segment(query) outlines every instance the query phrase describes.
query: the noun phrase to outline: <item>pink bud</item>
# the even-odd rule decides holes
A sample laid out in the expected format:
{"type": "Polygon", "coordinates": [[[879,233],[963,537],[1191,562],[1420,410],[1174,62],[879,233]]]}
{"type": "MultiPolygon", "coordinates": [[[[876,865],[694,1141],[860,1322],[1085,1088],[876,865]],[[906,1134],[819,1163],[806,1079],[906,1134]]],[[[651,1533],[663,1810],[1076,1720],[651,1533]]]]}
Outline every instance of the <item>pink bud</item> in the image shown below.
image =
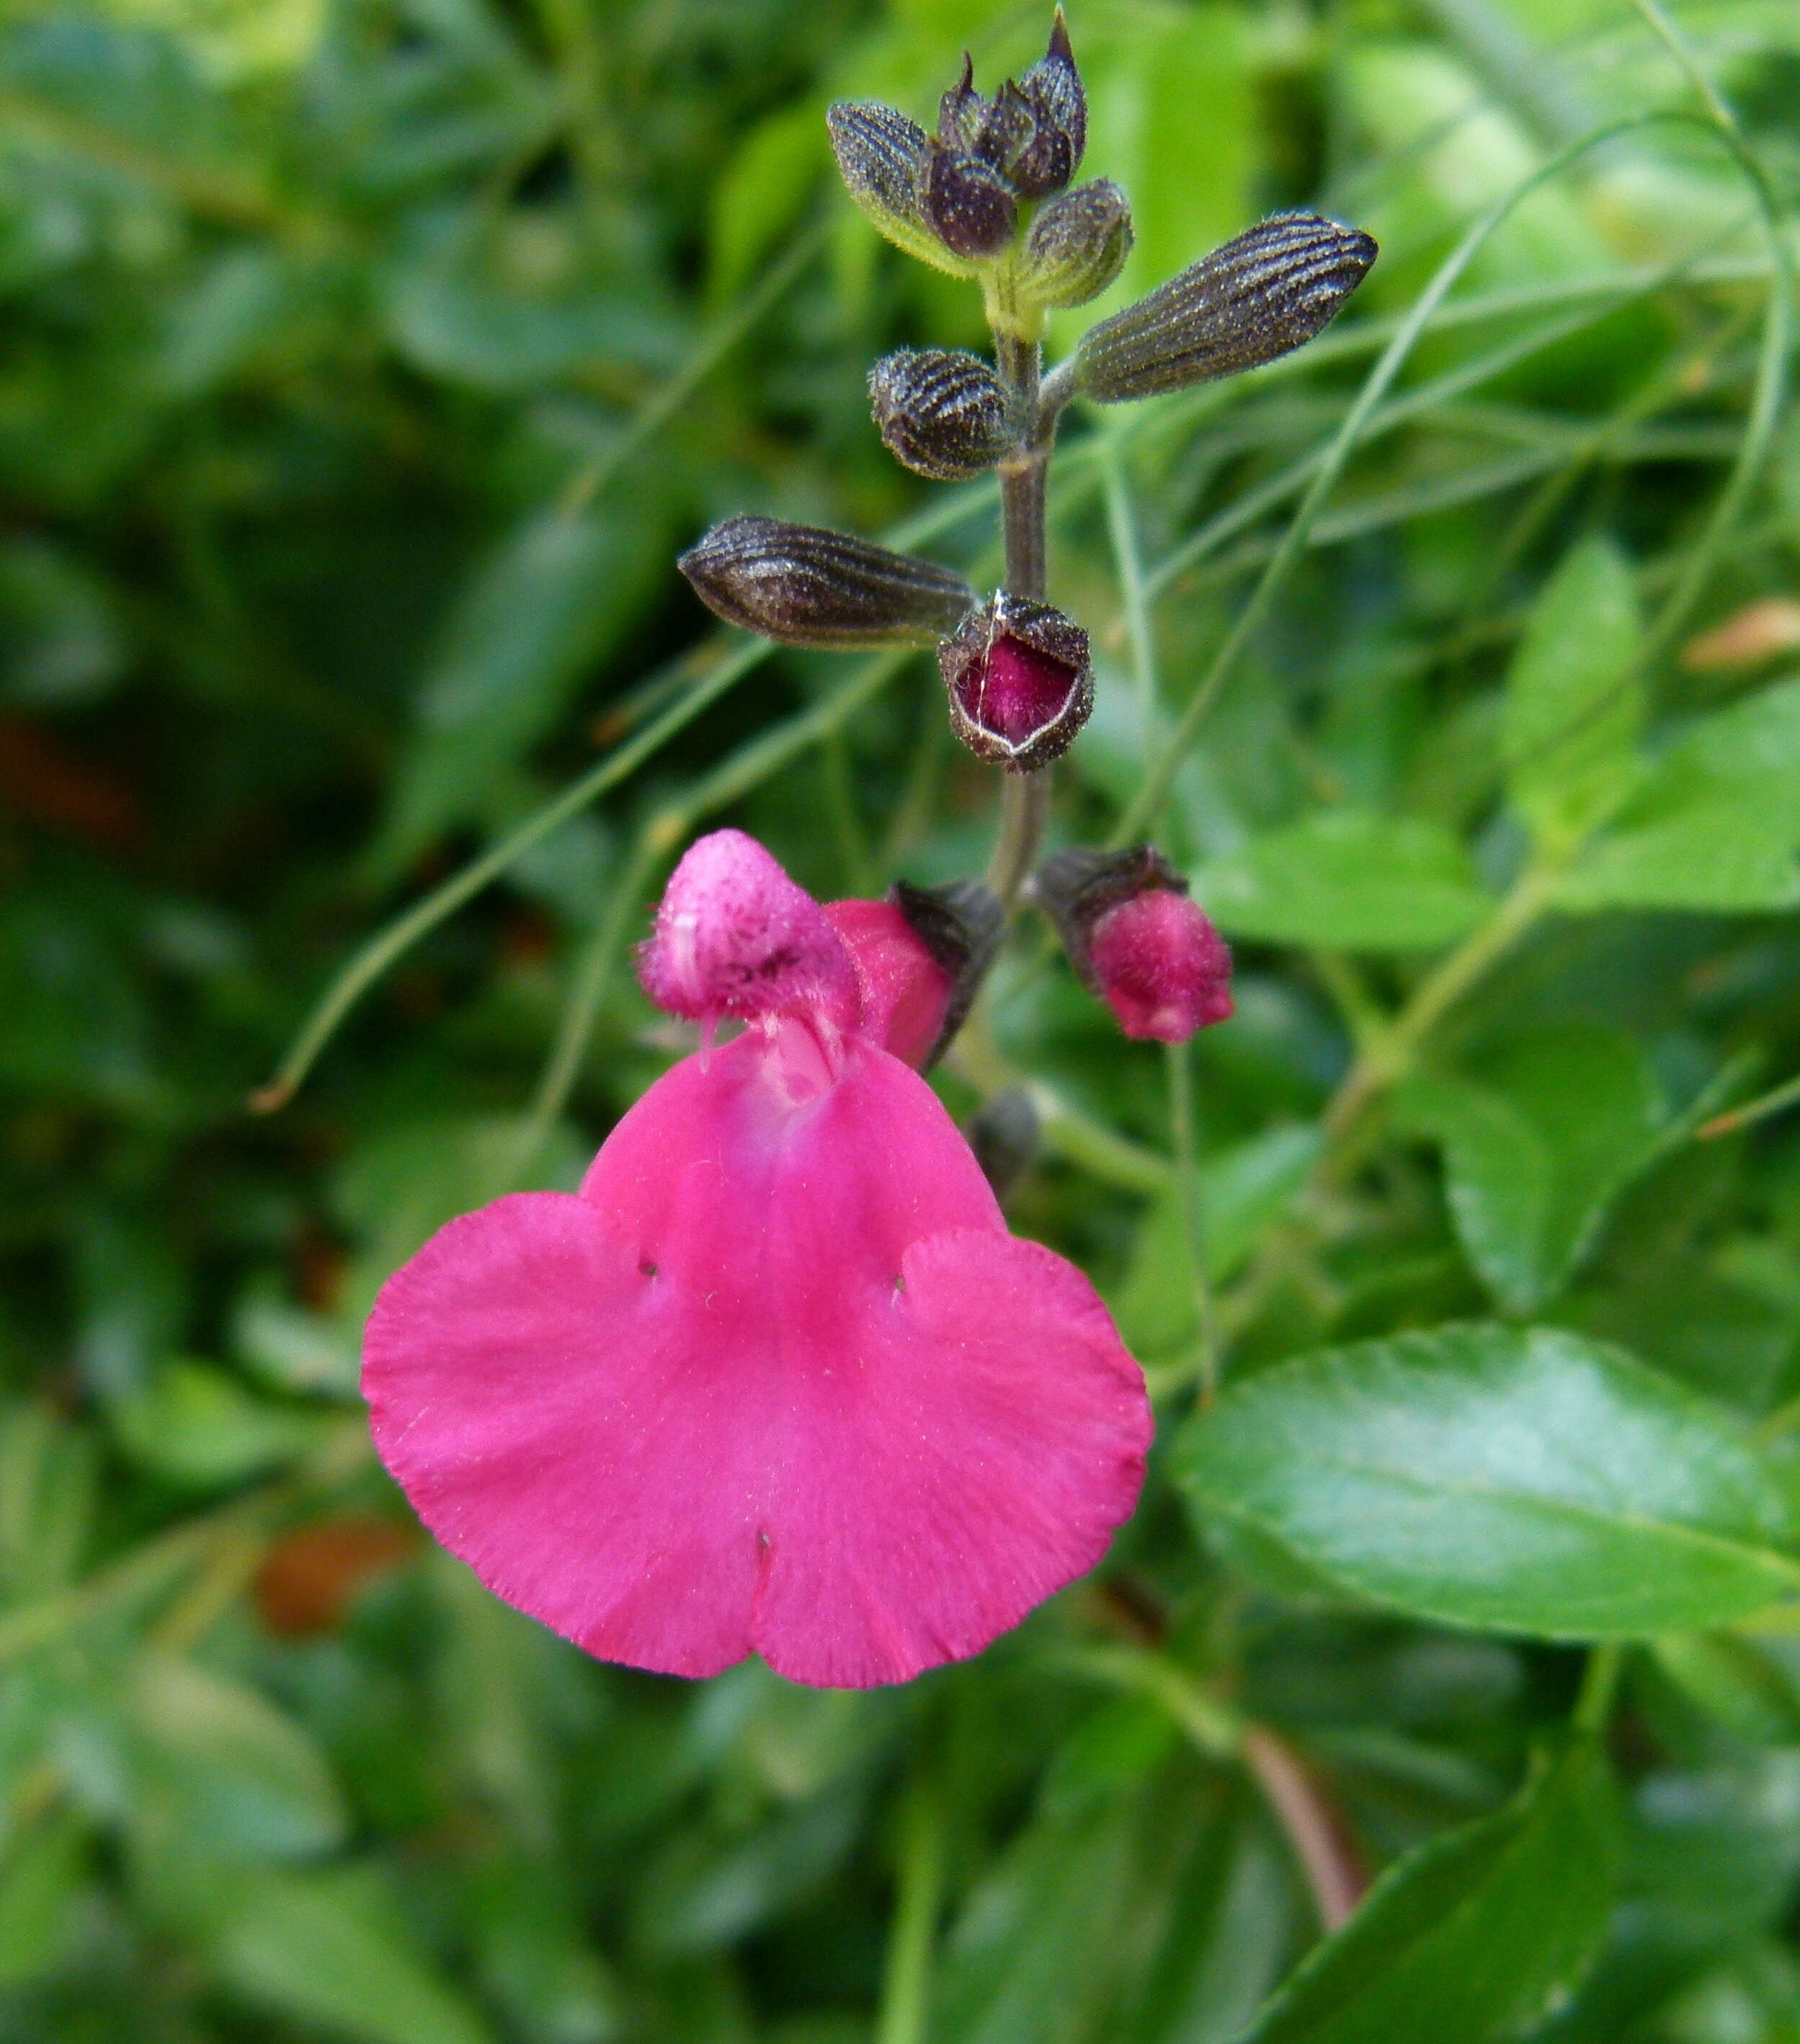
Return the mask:
{"type": "Polygon", "coordinates": [[[825,905],[823,912],[851,954],[861,996],[860,1033],[915,1069],[922,1066],[938,1043],[955,989],[954,976],[932,955],[896,902],[853,898],[825,905]]]}
{"type": "Polygon", "coordinates": [[[727,1016],[750,1020],[786,1015],[815,1017],[840,1029],[854,1026],[859,1013],[857,974],[850,955],[822,909],[758,843],[739,831],[725,828],[701,838],[689,848],[672,874],[658,910],[654,934],[639,950],[639,976],[650,998],[668,1012],[711,1026],[727,1016]]]}
{"type": "Polygon", "coordinates": [[[1200,1028],[1228,1019],[1232,1013],[1230,950],[1206,915],[1184,893],[1154,887],[1110,908],[1095,921],[1088,938],[1088,960],[1096,986],[1114,1011],[1126,1037],[1184,1043],[1200,1028]]]}

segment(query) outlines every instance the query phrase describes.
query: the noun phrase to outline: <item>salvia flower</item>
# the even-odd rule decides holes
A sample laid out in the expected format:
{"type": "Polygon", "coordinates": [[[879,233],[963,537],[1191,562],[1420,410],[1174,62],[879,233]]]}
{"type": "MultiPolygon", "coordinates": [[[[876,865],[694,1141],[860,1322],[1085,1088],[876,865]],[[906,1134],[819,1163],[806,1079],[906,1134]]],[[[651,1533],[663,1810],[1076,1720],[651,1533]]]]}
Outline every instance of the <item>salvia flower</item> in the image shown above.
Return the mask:
{"type": "Polygon", "coordinates": [[[959,740],[981,759],[1016,771],[1034,771],[1061,756],[1084,725],[1092,708],[1093,687],[1087,635],[1080,627],[1048,605],[1002,593],[969,617],[938,649],[953,728],[959,740]]]}
{"type": "Polygon", "coordinates": [[[975,602],[975,591],[954,571],[841,532],[765,517],[735,516],[712,528],[679,559],[677,565],[706,605],[724,620],[785,644],[811,648],[851,649],[894,644],[928,644],[954,626],[975,602]]]}
{"type": "Polygon", "coordinates": [[[1129,401],[1247,371],[1279,358],[1313,339],[1338,312],[1370,268],[1379,251],[1372,236],[1317,215],[1298,212],[1275,215],[1242,233],[1142,298],[1092,328],[1081,339],[1075,359],[1076,381],[1084,394],[1102,404],[1129,401]]]}
{"type": "Polygon", "coordinates": [[[647,990],[707,1025],[742,1016],[743,1034],[677,1063],[620,1121],[575,1193],[518,1193],[449,1224],[387,1282],[366,1335],[364,1381],[380,1454],[434,1534],[499,1595],[598,1656],[661,1672],[703,1677],[758,1651],[780,1673],[803,1683],[863,1687],[972,1654],[1097,1561],[1137,1498],[1152,1424],[1141,1376],[1088,1281],[1050,1251],[1008,1235],[986,1178],[934,1094],[888,1044],[923,1036],[906,997],[864,1003],[866,986],[942,968],[885,919],[822,909],[753,841],[728,831],[700,841],[677,867],[640,966],[647,990]]]}
{"type": "Polygon", "coordinates": [[[1151,846],[1145,845],[1115,854],[1073,849],[1048,859],[1034,879],[1035,896],[1055,925],[1082,983],[1110,1005],[1126,1036],[1180,1044],[1206,1026],[1229,1019],[1232,1013],[1230,950],[1207,916],[1188,896],[1187,883],[1151,846]]]}

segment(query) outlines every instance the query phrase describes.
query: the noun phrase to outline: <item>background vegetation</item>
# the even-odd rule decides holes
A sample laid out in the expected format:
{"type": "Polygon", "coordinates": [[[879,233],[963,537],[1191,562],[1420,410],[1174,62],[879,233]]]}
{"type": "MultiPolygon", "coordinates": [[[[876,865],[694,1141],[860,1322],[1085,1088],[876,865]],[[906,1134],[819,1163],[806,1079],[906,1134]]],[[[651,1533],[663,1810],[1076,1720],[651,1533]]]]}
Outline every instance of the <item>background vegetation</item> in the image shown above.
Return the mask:
{"type": "Polygon", "coordinates": [[[992,494],[915,486],[878,446],[862,379],[885,346],[979,341],[975,296],[895,258],[827,184],[823,105],[854,94],[927,112],[967,40],[987,81],[1042,47],[1042,10],[935,0],[120,0],[84,11],[0,8],[0,2039],[562,2044],[1286,2040],[1738,2044],[1800,2038],[1800,1662],[1790,1612],[1800,1368],[1800,1116],[1695,1135],[1800,1062],[1800,453],[1782,410],[1800,157],[1800,19],[1790,0],[1085,0],[1071,21],[1095,106],[1088,168],[1127,186],[1140,230],[1123,299],[1276,205],[1312,202],[1376,232],[1384,253],[1351,316],[1304,354],[1246,382],[1070,422],[1053,486],[1053,594],[1095,633],[1100,708],[1060,778],[1058,836],[1095,840],[1146,819],[1238,945],[1239,1016],[1173,1062],[1136,1045],[1027,940],[943,1086],[957,1111],[1023,1078],[1045,1138],[1012,1218],[1092,1271],[1152,1372],[1162,1438],[1146,1502],[1106,1570],[971,1666],[872,1695],[803,1692],[750,1665],[700,1689],[589,1664],[428,1548],[370,1459],[355,1388],[358,1327],[375,1285],[442,1219],[516,1182],[561,1183],[679,1046],[624,968],[667,861],[702,823],[738,822],[827,895],[977,870],[992,825],[992,777],[952,754],[930,667],[773,653],[712,630],[670,562],[711,519],[751,509],[886,533],[992,576],[992,494]],[[278,1112],[245,1107],[358,943],[428,905],[278,1112]],[[1399,1866],[1346,1934],[1317,1943],[1372,1870],[1399,1866]]]}

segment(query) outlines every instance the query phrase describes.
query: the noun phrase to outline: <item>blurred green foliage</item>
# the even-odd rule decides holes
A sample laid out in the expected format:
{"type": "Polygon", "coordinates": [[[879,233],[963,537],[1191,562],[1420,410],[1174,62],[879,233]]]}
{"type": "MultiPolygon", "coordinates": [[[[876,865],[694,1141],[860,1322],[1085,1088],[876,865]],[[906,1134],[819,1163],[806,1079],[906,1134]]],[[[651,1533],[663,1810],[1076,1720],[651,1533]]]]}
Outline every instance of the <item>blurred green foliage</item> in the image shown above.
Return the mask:
{"type": "Polygon", "coordinates": [[[930,0],[13,0],[0,9],[0,2041],[60,2044],[1224,2044],[1227,2039],[1774,2044],[1800,2037],[1800,1666],[1791,1619],[1800,1389],[1800,1122],[1776,1116],[1705,1143],[1696,1128],[1800,1065],[1800,436],[1782,413],[1800,149],[1800,20],[1789,0],[1692,0],[1669,29],[1631,0],[1085,0],[1071,24],[1095,104],[1088,167],[1129,187],[1140,240],[1109,310],[1273,206],[1312,202],[1375,231],[1384,252],[1350,319],[1251,382],[1069,422],[1052,490],[1054,594],[1094,632],[1100,704],[1061,780],[1057,835],[1097,840],[1150,788],[1162,842],[1239,946],[1239,1016],[1195,1047],[1197,1161],[1169,1067],[1023,943],[942,1084],[958,1112],[1023,1075],[1046,1135],[1011,1217],[1092,1270],[1152,1374],[1164,1449],[1107,1568],[981,1658],[893,1693],[807,1693],[749,1665],[700,1689],[591,1665],[428,1549],[370,1459],[355,1388],[359,1324],[380,1280],[443,1219],[520,1181],[559,1185],[679,1046],[621,969],[666,863],[703,822],[739,822],[825,895],[973,870],[992,824],[992,778],[951,755],[929,668],[745,651],[712,633],[670,562],[709,520],[751,509],[888,532],[992,574],[992,493],[923,494],[882,454],[864,405],[868,363],[897,340],[979,344],[976,294],[896,260],[825,182],[824,103],[880,95],[924,115],[966,39],[988,79],[1042,46],[1042,10],[930,0]],[[278,1114],[245,1105],[357,943],[521,827],[529,845],[393,959],[278,1114]],[[1343,1880],[1389,1869],[1347,1932],[1319,1945],[1307,1839],[1343,1880]],[[533,835],[542,806],[585,774],[601,797],[533,835]],[[1209,1351],[1226,1389],[1189,1417],[1209,1351]],[[1262,621],[1221,660],[1259,586],[1262,621]]]}

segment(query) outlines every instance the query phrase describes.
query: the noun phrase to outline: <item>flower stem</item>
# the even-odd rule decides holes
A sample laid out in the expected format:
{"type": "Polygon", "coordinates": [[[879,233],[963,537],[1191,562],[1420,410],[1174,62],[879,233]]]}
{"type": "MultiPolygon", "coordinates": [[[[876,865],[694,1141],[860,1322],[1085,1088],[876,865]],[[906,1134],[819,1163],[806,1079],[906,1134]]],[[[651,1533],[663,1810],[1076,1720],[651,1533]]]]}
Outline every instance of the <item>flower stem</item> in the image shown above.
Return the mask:
{"type": "MultiPolygon", "coordinates": [[[[1042,344],[996,330],[996,361],[1000,377],[1027,427],[1021,452],[999,470],[1005,589],[1009,594],[1042,601],[1046,586],[1046,478],[1055,418],[1047,417],[1041,400],[1042,344]]],[[[1048,818],[1050,783],[1048,769],[1004,773],[1000,830],[986,877],[987,884],[1007,908],[1014,904],[1035,864],[1048,818]]]]}
{"type": "Polygon", "coordinates": [[[1623,1666],[1624,1650],[1618,1642],[1606,1642],[1590,1649],[1572,1720],[1575,1731],[1597,1737],[1603,1732],[1612,1714],[1623,1666]]]}
{"type": "Polygon", "coordinates": [[[1170,1117],[1177,1191],[1196,1327],[1196,1340],[1201,1405],[1211,1405],[1216,1389],[1219,1361],[1215,1312],[1207,1268],[1203,1192],[1199,1179],[1192,1071],[1188,1044],[1166,1046],[1170,1117]]]}
{"type": "Polygon", "coordinates": [[[1002,785],[1000,825],[985,878],[987,885],[1006,906],[1012,905],[1035,864],[1048,816],[1050,791],[1050,770],[1044,769],[1028,773],[1004,772],[1002,785]]]}
{"type": "Polygon", "coordinates": [[[887,1947],[877,2044],[923,2044],[927,2035],[932,1954],[942,1892],[943,1813],[941,1798],[935,1785],[919,1777],[908,1790],[901,1814],[898,1893],[887,1947]]]}

